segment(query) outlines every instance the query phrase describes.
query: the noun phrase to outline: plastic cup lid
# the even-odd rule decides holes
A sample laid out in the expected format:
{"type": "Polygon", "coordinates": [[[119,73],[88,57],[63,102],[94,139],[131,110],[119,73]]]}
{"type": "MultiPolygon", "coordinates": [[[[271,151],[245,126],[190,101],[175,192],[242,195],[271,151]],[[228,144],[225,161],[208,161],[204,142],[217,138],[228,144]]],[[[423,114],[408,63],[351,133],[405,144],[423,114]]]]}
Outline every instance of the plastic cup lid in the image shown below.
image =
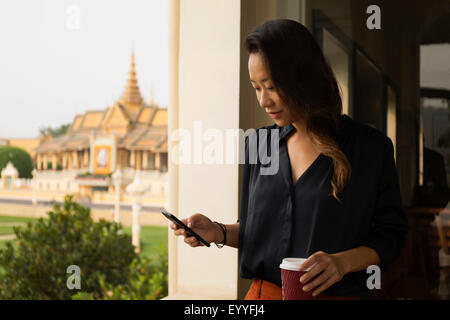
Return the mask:
{"type": "Polygon", "coordinates": [[[294,271],[308,271],[313,267],[311,266],[305,270],[298,270],[300,269],[300,265],[307,260],[304,258],[284,258],[282,261],[282,262],[279,267],[282,269],[294,271]]]}

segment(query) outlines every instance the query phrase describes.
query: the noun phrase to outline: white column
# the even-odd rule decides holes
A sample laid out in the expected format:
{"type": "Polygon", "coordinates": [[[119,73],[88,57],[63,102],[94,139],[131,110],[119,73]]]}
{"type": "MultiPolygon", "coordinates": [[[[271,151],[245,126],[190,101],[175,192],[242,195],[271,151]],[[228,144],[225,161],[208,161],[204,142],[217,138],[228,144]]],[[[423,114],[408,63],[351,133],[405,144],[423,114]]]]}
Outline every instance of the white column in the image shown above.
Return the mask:
{"type": "Polygon", "coordinates": [[[73,169],[77,169],[79,168],[78,163],[78,153],[77,151],[73,151],[72,153],[73,169]]]}
{"type": "Polygon", "coordinates": [[[116,183],[115,186],[115,197],[114,216],[114,220],[116,223],[120,223],[120,203],[121,191],[121,187],[120,183],[116,183]]]}
{"type": "Polygon", "coordinates": [[[44,153],[43,158],[43,169],[46,170],[48,169],[47,154],[44,153]]]}
{"type": "Polygon", "coordinates": [[[136,170],[140,170],[142,169],[141,165],[142,163],[141,159],[142,161],[142,151],[138,151],[137,149],[136,154],[136,170]]]}
{"type": "Polygon", "coordinates": [[[135,169],[135,163],[136,163],[135,159],[135,155],[136,155],[134,150],[131,150],[130,153],[130,167],[134,169],[135,169]]]}
{"type": "Polygon", "coordinates": [[[83,167],[89,167],[89,150],[87,149],[85,150],[84,151],[84,156],[83,167]]]}
{"type": "MultiPolygon", "coordinates": [[[[178,112],[184,116],[178,119],[178,126],[193,132],[193,126],[196,120],[202,120],[204,130],[211,128],[220,130],[225,133],[226,129],[239,127],[241,48],[241,0],[220,0],[216,1],[204,0],[182,0],[180,8],[180,29],[183,35],[179,40],[178,112]],[[211,106],[211,101],[215,101],[215,114],[207,114],[203,111],[211,106]],[[195,89],[187,84],[196,82],[195,89]]],[[[227,247],[220,250],[213,247],[206,250],[201,248],[192,249],[179,238],[171,243],[170,251],[176,246],[177,261],[175,266],[170,265],[174,261],[169,259],[169,268],[176,268],[176,286],[174,295],[184,298],[209,299],[237,299],[238,285],[238,253],[236,249],[227,247]]],[[[180,165],[178,169],[178,177],[177,210],[173,212],[178,218],[183,219],[199,211],[199,203],[201,203],[201,213],[214,220],[227,224],[235,223],[238,217],[239,164],[233,165],[202,165],[198,166],[180,165]],[[220,181],[218,188],[211,188],[211,181],[220,181]],[[192,176],[196,181],[196,189],[192,190],[192,176]]],[[[170,229],[170,237],[175,237],[170,229]]],[[[246,70],[245,63],[241,70],[246,70]]],[[[170,189],[168,195],[174,191],[170,189]]]]}
{"type": "Polygon", "coordinates": [[[37,205],[37,176],[37,171],[35,168],[32,172],[32,178],[33,176],[32,183],[33,192],[32,199],[32,203],[33,205],[37,205]]]}
{"type": "Polygon", "coordinates": [[[52,170],[55,171],[56,171],[57,163],[57,156],[55,152],[52,156],[52,170]]]}
{"type": "Polygon", "coordinates": [[[37,170],[42,170],[42,156],[41,154],[37,154],[37,170]]]}
{"type": "Polygon", "coordinates": [[[132,243],[136,248],[136,252],[139,253],[141,252],[140,241],[140,231],[141,229],[139,219],[141,209],[141,205],[134,199],[133,201],[132,208],[132,243]]]}
{"type": "Polygon", "coordinates": [[[116,171],[115,172],[112,176],[115,188],[115,192],[114,213],[114,220],[116,223],[120,223],[120,208],[121,188],[122,180],[123,174],[122,176],[122,172],[120,169],[116,171]]]}
{"type": "MultiPolygon", "coordinates": [[[[179,113],[178,111],[179,107],[179,60],[180,6],[180,0],[169,0],[168,43],[168,54],[169,58],[168,62],[168,76],[169,80],[168,95],[168,134],[170,138],[171,133],[178,129],[179,113]]],[[[168,291],[169,297],[177,295],[178,289],[178,245],[177,240],[169,231],[168,242],[168,291]]],[[[170,191],[168,194],[167,208],[169,212],[178,213],[178,208],[179,184],[178,165],[172,161],[169,161],[169,177],[168,186],[170,191]]],[[[168,145],[169,150],[173,149],[175,143],[169,138],[168,145]]]]}
{"type": "Polygon", "coordinates": [[[150,189],[143,183],[138,175],[136,175],[134,180],[131,184],[127,186],[126,191],[131,195],[132,199],[132,218],[133,216],[132,225],[132,243],[135,247],[138,254],[141,250],[140,245],[140,224],[139,217],[141,213],[141,207],[142,195],[150,189]]]}
{"type": "Polygon", "coordinates": [[[73,168],[73,161],[72,152],[67,151],[67,165],[68,163],[67,169],[72,170],[73,168]]]}
{"type": "Polygon", "coordinates": [[[67,169],[67,152],[63,152],[62,157],[62,164],[63,170],[67,169]]]}
{"type": "Polygon", "coordinates": [[[142,168],[143,170],[147,170],[148,168],[148,155],[149,151],[145,151],[147,150],[143,151],[142,152],[142,168]]]}

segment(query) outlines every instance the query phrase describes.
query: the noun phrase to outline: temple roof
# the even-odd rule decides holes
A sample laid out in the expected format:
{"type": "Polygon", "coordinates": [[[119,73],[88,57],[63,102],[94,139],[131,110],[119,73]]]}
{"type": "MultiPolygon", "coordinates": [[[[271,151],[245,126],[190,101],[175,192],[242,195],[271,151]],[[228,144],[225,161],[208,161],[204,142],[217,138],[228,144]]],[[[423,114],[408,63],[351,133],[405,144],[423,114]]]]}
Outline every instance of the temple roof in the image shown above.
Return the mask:
{"type": "Polygon", "coordinates": [[[168,110],[164,108],[160,108],[153,102],[153,91],[150,100],[150,105],[145,105],[144,101],[140,93],[136,78],[134,55],[132,52],[130,66],[129,77],[123,94],[119,101],[104,110],[88,110],[83,114],[76,114],[71,126],[66,135],[49,139],[36,148],[36,152],[42,153],[81,150],[90,148],[90,139],[107,134],[112,132],[116,136],[118,147],[133,150],[167,151],[167,140],[168,110]]]}
{"type": "Polygon", "coordinates": [[[83,118],[82,122],[81,127],[87,129],[95,128],[99,128],[105,115],[105,110],[100,110],[102,111],[86,111],[83,118]]]}
{"type": "Polygon", "coordinates": [[[163,144],[167,142],[167,128],[159,127],[161,128],[153,127],[142,126],[138,126],[133,129],[125,136],[118,142],[118,147],[130,150],[150,150],[154,152],[167,152],[167,144],[165,145],[163,144]]]}
{"type": "MultiPolygon", "coordinates": [[[[143,107],[140,111],[139,121],[132,123],[127,133],[117,136],[118,147],[132,150],[137,149],[142,150],[163,151],[167,151],[167,109],[161,109],[153,107],[143,107]]],[[[96,111],[88,111],[83,115],[79,115],[75,116],[71,129],[66,135],[49,139],[36,148],[36,152],[42,153],[45,152],[53,152],[68,151],[88,149],[90,146],[90,136],[94,137],[104,135],[104,126],[107,123],[102,122],[108,109],[102,112],[96,111]]]]}
{"type": "Polygon", "coordinates": [[[158,108],[156,111],[151,123],[152,126],[168,126],[168,109],[164,109],[158,108]]]}
{"type": "Polygon", "coordinates": [[[69,133],[63,136],[53,138],[45,142],[36,148],[36,152],[42,153],[47,152],[73,151],[86,149],[90,147],[89,133],[77,132],[79,133],[69,133]]]}

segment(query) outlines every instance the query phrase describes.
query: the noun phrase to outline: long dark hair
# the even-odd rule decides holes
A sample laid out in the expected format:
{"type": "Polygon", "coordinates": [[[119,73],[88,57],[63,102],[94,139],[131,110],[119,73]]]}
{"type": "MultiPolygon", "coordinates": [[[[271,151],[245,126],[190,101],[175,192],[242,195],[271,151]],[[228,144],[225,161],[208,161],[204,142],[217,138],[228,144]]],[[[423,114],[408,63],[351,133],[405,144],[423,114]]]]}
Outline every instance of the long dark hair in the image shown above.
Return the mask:
{"type": "Polygon", "coordinates": [[[332,159],[334,167],[334,172],[331,181],[333,197],[341,202],[337,194],[343,189],[351,174],[351,167],[348,160],[337,144],[338,130],[342,112],[342,103],[338,85],[333,73],[326,60],[316,40],[306,27],[296,21],[287,19],[279,19],[265,22],[255,28],[247,37],[245,43],[248,53],[261,53],[270,69],[272,80],[279,95],[294,116],[305,120],[307,132],[318,151],[332,159]]]}

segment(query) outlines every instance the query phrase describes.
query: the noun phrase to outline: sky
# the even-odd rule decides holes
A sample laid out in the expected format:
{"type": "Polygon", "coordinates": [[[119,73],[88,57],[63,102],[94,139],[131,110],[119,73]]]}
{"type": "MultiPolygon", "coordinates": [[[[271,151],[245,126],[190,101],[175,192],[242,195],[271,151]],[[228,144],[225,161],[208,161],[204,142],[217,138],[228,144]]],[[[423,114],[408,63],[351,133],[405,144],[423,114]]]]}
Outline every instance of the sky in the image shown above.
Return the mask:
{"type": "Polygon", "coordinates": [[[0,138],[34,138],[39,136],[39,129],[45,127],[55,127],[72,122],[76,114],[81,114],[88,110],[103,110],[119,99],[124,90],[130,66],[130,53],[134,50],[138,84],[144,99],[148,103],[152,90],[154,99],[161,107],[167,107],[168,99],[168,0],[0,0],[0,138]]]}

